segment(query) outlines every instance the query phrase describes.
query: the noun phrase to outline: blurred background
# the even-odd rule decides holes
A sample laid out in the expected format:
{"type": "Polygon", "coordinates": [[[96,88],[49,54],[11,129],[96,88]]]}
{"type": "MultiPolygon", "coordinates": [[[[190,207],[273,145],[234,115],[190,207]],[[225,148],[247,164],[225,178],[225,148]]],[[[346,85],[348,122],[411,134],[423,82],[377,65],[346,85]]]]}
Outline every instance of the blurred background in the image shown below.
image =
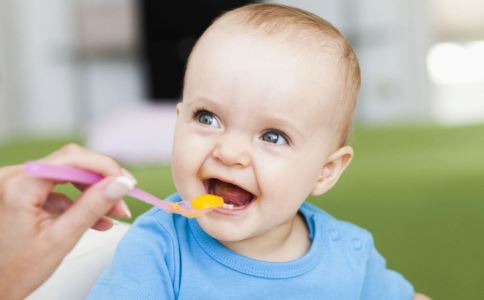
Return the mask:
{"type": "MultiPolygon", "coordinates": [[[[367,228],[374,234],[377,246],[386,258],[389,266],[401,272],[421,291],[436,299],[482,299],[484,289],[484,145],[484,0],[365,0],[302,0],[298,1],[267,1],[293,5],[313,12],[330,21],[347,36],[359,56],[363,80],[352,141],[356,154],[354,161],[339,184],[329,194],[309,200],[340,218],[367,228]]],[[[75,142],[118,159],[138,178],[139,186],[162,197],[174,192],[169,165],[176,103],[179,99],[185,63],[193,44],[214,17],[227,10],[253,1],[231,0],[167,1],[145,0],[0,0],[0,166],[38,158],[69,142],[75,142]]],[[[128,198],[128,204],[136,216],[150,207],[128,198]]],[[[60,187],[74,198],[76,193],[71,187],[60,187]]]]}

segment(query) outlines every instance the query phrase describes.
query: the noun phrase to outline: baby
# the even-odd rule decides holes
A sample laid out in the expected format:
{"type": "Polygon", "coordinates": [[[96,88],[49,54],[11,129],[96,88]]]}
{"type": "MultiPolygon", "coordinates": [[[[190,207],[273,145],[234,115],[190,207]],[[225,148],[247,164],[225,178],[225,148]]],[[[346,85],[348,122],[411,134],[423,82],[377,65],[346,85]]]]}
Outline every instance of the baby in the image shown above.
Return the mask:
{"type": "Polygon", "coordinates": [[[333,187],[353,158],[353,149],[346,144],[360,83],[359,67],[355,54],[346,39],[331,24],[317,16],[299,9],[276,4],[252,4],[225,13],[208,28],[196,44],[190,56],[184,80],[183,99],[177,106],[177,118],[172,161],[172,175],[178,194],[172,195],[169,200],[191,199],[205,193],[220,195],[233,208],[220,208],[194,219],[168,214],[155,208],[139,217],[119,245],[111,265],[99,279],[89,295],[90,299],[411,299],[415,296],[412,285],[396,272],[386,269],[385,261],[375,248],[370,233],[353,225],[340,221],[314,206],[304,202],[309,195],[322,195],[333,187]]]}

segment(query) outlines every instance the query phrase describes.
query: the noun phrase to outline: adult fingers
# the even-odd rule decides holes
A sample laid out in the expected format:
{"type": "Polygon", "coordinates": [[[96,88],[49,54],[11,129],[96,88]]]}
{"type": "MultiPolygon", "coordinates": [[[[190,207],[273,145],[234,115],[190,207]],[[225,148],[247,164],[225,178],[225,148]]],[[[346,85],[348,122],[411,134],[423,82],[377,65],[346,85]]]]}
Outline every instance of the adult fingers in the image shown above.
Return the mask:
{"type": "MultiPolygon", "coordinates": [[[[73,205],[74,202],[65,195],[60,193],[50,193],[48,199],[44,204],[43,209],[50,214],[58,216],[65,212],[69,207],[73,205]]],[[[105,217],[100,218],[91,228],[96,230],[103,231],[110,229],[113,225],[113,221],[105,217]]],[[[108,215],[116,215],[116,217],[125,217],[125,212],[117,212],[115,213],[108,213],[108,215]]],[[[115,205],[111,211],[116,207],[115,205]]],[[[118,204],[123,202],[119,201],[118,204]]]]}
{"type": "Polygon", "coordinates": [[[60,193],[50,193],[48,196],[47,201],[43,204],[43,209],[49,213],[55,215],[59,215],[61,214],[69,208],[73,203],[74,202],[65,195],[60,193]]]}
{"type": "Polygon", "coordinates": [[[42,206],[45,202],[49,193],[53,187],[54,183],[50,181],[31,177],[25,175],[23,165],[19,165],[15,166],[12,166],[0,169],[0,200],[5,203],[8,207],[17,209],[21,207],[34,206],[42,206]]]}
{"type": "Polygon", "coordinates": [[[113,225],[113,221],[105,217],[104,217],[100,219],[90,228],[100,231],[105,231],[110,229],[113,225]]]}
{"type": "MultiPolygon", "coordinates": [[[[116,161],[109,157],[94,151],[87,149],[76,144],[68,144],[40,160],[48,163],[64,165],[68,165],[85,169],[95,172],[104,176],[125,176],[131,178],[136,184],[136,180],[130,172],[120,166],[116,161]]],[[[119,201],[108,214],[110,217],[121,218],[130,218],[131,216],[129,210],[124,201],[119,201]]],[[[89,185],[78,184],[74,183],[74,186],[82,192],[89,188],[89,185]]]]}
{"type": "Polygon", "coordinates": [[[121,200],[117,202],[107,214],[107,216],[114,218],[128,218],[128,219],[132,217],[131,213],[128,207],[122,198],[121,200]]]}
{"type": "Polygon", "coordinates": [[[135,183],[130,177],[122,176],[118,177],[108,177],[90,187],[75,201],[73,205],[58,218],[51,226],[48,231],[49,237],[55,242],[63,239],[63,245],[69,250],[74,246],[77,241],[87,229],[95,224],[112,209],[115,204],[120,201],[123,196],[134,187],[135,183]]]}
{"type": "MultiPolygon", "coordinates": [[[[75,188],[82,192],[86,190],[90,185],[79,183],[73,183],[75,182],[71,183],[75,188]]],[[[123,168],[121,170],[121,174],[128,177],[132,178],[135,182],[137,182],[135,178],[130,172],[123,168]]]]}
{"type": "MultiPolygon", "coordinates": [[[[113,207],[107,214],[107,216],[114,218],[131,218],[131,213],[128,207],[124,201],[125,200],[121,201],[118,201],[113,207]]],[[[77,189],[81,191],[85,191],[89,186],[80,184],[73,184],[77,189]]],[[[132,176],[133,175],[127,175],[134,179],[135,180],[132,176]]]]}
{"type": "Polygon", "coordinates": [[[21,166],[19,165],[14,165],[10,166],[0,167],[0,183],[3,182],[4,179],[9,177],[13,175],[12,174],[18,173],[21,168],[21,166]]]}
{"type": "Polygon", "coordinates": [[[49,163],[60,165],[67,165],[81,168],[89,170],[105,176],[116,176],[123,175],[123,169],[115,160],[107,156],[82,147],[76,144],[68,144],[56,151],[40,160],[49,163]]]}

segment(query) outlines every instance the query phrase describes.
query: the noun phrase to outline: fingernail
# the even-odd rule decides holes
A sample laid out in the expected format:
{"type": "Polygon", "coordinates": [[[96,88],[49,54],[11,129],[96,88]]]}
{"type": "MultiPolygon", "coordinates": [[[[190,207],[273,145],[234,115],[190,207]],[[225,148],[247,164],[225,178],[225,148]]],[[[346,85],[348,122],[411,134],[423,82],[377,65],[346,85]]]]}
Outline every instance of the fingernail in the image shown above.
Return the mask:
{"type": "Polygon", "coordinates": [[[121,201],[121,207],[125,216],[128,218],[131,218],[132,216],[132,215],[127,205],[124,201],[121,201]]]}
{"type": "Polygon", "coordinates": [[[133,179],[134,181],[136,185],[137,183],[137,181],[133,175],[128,171],[126,169],[122,168],[122,171],[123,175],[124,175],[133,179]]]}
{"type": "Polygon", "coordinates": [[[125,176],[122,176],[118,177],[110,183],[108,185],[105,191],[105,195],[111,199],[113,200],[117,200],[121,198],[127,194],[131,189],[133,189],[136,183],[132,178],[125,176]]]}

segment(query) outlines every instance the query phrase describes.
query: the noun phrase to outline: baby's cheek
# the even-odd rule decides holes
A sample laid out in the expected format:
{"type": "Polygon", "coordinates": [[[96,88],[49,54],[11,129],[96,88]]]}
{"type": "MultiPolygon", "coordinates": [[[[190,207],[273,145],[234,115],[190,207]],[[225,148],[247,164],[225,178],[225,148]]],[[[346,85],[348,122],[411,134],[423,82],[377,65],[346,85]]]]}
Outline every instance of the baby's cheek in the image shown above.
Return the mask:
{"type": "Polygon", "coordinates": [[[279,169],[281,168],[275,169],[268,166],[261,171],[262,174],[259,181],[262,194],[268,198],[276,205],[282,205],[287,206],[289,201],[293,201],[294,196],[299,187],[298,179],[293,176],[294,174],[291,170],[279,169]]]}
{"type": "Polygon", "coordinates": [[[275,196],[278,200],[279,203],[283,202],[283,205],[289,208],[293,209],[297,209],[310,193],[313,188],[311,184],[311,176],[304,172],[303,168],[299,165],[295,165],[291,167],[278,172],[277,178],[273,178],[271,181],[277,184],[275,193],[277,193],[275,196]]]}
{"type": "Polygon", "coordinates": [[[178,137],[175,143],[172,156],[172,167],[175,175],[180,174],[181,180],[196,179],[204,163],[211,154],[211,146],[210,139],[192,133],[190,134],[186,134],[182,137],[178,137]]]}

